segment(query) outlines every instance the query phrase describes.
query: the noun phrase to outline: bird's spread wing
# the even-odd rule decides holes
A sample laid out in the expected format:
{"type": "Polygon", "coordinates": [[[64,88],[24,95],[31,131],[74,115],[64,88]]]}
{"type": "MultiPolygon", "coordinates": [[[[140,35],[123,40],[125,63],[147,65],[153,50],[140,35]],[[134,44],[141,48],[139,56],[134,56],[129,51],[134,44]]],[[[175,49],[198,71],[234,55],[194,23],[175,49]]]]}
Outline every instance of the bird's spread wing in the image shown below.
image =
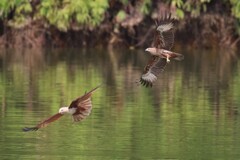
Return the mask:
{"type": "Polygon", "coordinates": [[[158,80],[157,79],[157,76],[163,71],[167,63],[166,59],[165,58],[161,58],[157,56],[152,56],[148,63],[145,67],[144,72],[142,75],[140,79],[140,83],[144,86],[149,87],[147,86],[152,86],[154,81],[158,80]]]}
{"type": "MultiPolygon", "coordinates": [[[[156,30],[154,36],[153,44],[152,44],[157,50],[164,49],[169,50],[172,48],[174,41],[174,35],[173,30],[177,22],[175,19],[171,18],[171,14],[167,15],[168,14],[164,14],[166,15],[160,18],[156,21],[156,26],[157,24],[156,30]]],[[[157,76],[163,71],[167,63],[166,59],[165,58],[161,58],[157,56],[152,56],[148,63],[144,69],[144,72],[141,77],[140,82],[143,85],[147,87],[150,86],[152,86],[153,82],[157,80],[157,76]]]]}
{"type": "Polygon", "coordinates": [[[156,23],[157,26],[154,37],[154,41],[153,43],[154,47],[169,50],[172,48],[174,41],[174,34],[173,30],[177,22],[177,20],[173,18],[171,18],[171,14],[167,15],[166,13],[165,16],[162,17],[157,20],[156,23]]]}
{"type": "Polygon", "coordinates": [[[64,115],[61,114],[59,113],[56,114],[43,121],[34,127],[29,127],[31,128],[27,127],[23,128],[23,131],[27,132],[28,131],[36,131],[41,128],[44,127],[45,127],[52,122],[56,121],[57,120],[64,115]]]}
{"type": "Polygon", "coordinates": [[[75,122],[78,121],[79,121],[85,118],[91,113],[92,107],[91,96],[94,91],[100,87],[99,85],[98,87],[97,87],[86,93],[82,96],[73,101],[72,102],[69,107],[70,108],[76,108],[76,112],[73,114],[73,118],[75,122]]]}

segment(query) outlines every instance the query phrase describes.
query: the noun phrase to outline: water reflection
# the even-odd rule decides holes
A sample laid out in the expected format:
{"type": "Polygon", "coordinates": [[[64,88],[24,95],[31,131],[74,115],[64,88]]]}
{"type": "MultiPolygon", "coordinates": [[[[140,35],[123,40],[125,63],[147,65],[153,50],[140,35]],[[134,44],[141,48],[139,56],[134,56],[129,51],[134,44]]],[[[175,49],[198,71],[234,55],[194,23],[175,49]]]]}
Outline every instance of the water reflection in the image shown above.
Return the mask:
{"type": "Polygon", "coordinates": [[[87,49],[21,50],[4,50],[0,52],[0,97],[2,101],[0,125],[0,148],[0,159],[63,159],[67,158],[76,159],[238,159],[240,146],[239,129],[239,116],[240,76],[238,70],[240,66],[237,55],[222,51],[221,53],[205,50],[190,51],[188,50],[178,51],[185,54],[185,60],[180,62],[171,62],[160,76],[154,87],[149,89],[139,86],[135,83],[140,76],[149,56],[141,50],[116,50],[109,48],[108,50],[94,49],[87,49]],[[22,133],[21,128],[25,126],[31,126],[57,112],[59,107],[68,105],[73,99],[101,83],[104,85],[93,95],[93,114],[80,124],[73,124],[70,117],[66,117],[37,132],[27,133],[22,133]]]}

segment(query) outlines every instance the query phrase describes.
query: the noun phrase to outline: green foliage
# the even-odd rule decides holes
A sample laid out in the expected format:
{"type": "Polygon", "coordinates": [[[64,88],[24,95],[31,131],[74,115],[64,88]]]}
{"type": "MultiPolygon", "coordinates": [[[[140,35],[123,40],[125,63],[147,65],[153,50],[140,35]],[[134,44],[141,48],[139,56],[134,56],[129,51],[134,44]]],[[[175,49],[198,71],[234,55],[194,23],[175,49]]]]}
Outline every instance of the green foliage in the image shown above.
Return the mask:
{"type": "MultiPolygon", "coordinates": [[[[199,17],[202,13],[206,12],[211,9],[209,8],[207,8],[207,4],[211,2],[211,0],[195,0],[193,1],[189,0],[185,1],[181,0],[171,0],[167,1],[175,8],[176,8],[176,14],[178,18],[183,19],[184,17],[187,13],[190,14],[191,17],[199,17]]],[[[239,20],[235,23],[235,27],[237,34],[240,34],[240,1],[238,0],[230,0],[230,2],[225,0],[226,1],[222,1],[221,3],[227,6],[231,6],[231,11],[233,16],[239,20]],[[230,3],[231,5],[228,4],[230,3]]]]}
{"type": "Polygon", "coordinates": [[[38,13],[36,17],[42,19],[46,19],[51,25],[55,26],[61,30],[65,31],[77,25],[78,26],[85,25],[89,26],[93,26],[93,27],[97,25],[102,21],[103,17],[103,15],[108,6],[108,4],[107,0],[84,1],[80,0],[73,1],[69,0],[57,1],[53,0],[43,0],[39,6],[38,7],[39,12],[38,13]]]}
{"type": "Polygon", "coordinates": [[[151,0],[144,0],[140,8],[140,11],[144,14],[148,14],[149,12],[149,7],[151,4],[151,0]]]}
{"type": "Polygon", "coordinates": [[[9,0],[1,0],[0,3],[0,17],[2,18],[6,18],[7,14],[10,12],[13,7],[18,5],[19,1],[9,0]]]}
{"type": "Polygon", "coordinates": [[[13,19],[9,21],[9,25],[10,25],[17,28],[22,26],[22,24],[27,23],[29,13],[33,12],[32,11],[32,7],[29,1],[27,0],[4,0],[0,1],[0,15],[3,19],[6,18],[9,13],[14,11],[14,17],[13,19]]]}
{"type": "MultiPolygon", "coordinates": [[[[80,0],[42,0],[37,3],[33,3],[36,1],[24,0],[0,0],[0,15],[1,19],[6,20],[7,24],[15,28],[24,26],[28,24],[33,20],[38,20],[42,22],[45,26],[53,26],[59,29],[59,30],[66,31],[70,29],[91,28],[98,26],[102,21],[109,5],[109,0],[94,0],[90,1],[80,0]],[[13,18],[7,19],[9,14],[13,14],[13,18]]],[[[187,0],[166,0],[166,2],[174,8],[176,8],[176,14],[181,20],[188,13],[192,17],[197,17],[202,13],[208,11],[207,5],[213,0],[193,0],[195,1],[187,0]]],[[[231,7],[232,15],[238,19],[240,19],[240,1],[238,0],[222,1],[221,3],[231,7]]],[[[150,0],[144,0],[140,1],[133,1],[140,11],[142,13],[145,15],[149,14],[151,9],[151,4],[154,2],[150,0]]],[[[118,13],[117,18],[124,19],[125,15],[124,11],[120,10],[119,15],[118,13]]],[[[130,4],[130,2],[126,0],[117,1],[123,4],[123,8],[130,4]]]]}
{"type": "Polygon", "coordinates": [[[9,21],[9,25],[10,25],[16,28],[22,27],[22,25],[28,24],[29,17],[30,17],[29,15],[32,11],[32,7],[28,0],[23,0],[19,3],[18,4],[16,8],[15,6],[15,12],[14,19],[9,21]]]}
{"type": "Polygon", "coordinates": [[[191,1],[175,0],[171,0],[171,5],[174,7],[176,7],[176,13],[178,17],[182,19],[183,17],[184,19],[185,12],[186,12],[190,13],[191,17],[196,17],[200,15],[202,11],[203,12],[206,12],[207,10],[207,3],[211,2],[211,0],[199,0],[191,1]]]}
{"type": "Polygon", "coordinates": [[[235,24],[236,31],[239,36],[240,34],[240,1],[238,0],[231,0],[232,8],[232,15],[238,19],[238,20],[235,24]]]}
{"type": "Polygon", "coordinates": [[[232,6],[232,13],[234,16],[240,20],[240,1],[238,0],[230,0],[230,2],[232,6]]]}
{"type": "Polygon", "coordinates": [[[125,5],[127,5],[129,1],[127,0],[121,0],[119,1],[125,5]]]}
{"type": "Polygon", "coordinates": [[[33,19],[38,20],[42,20],[45,24],[49,24],[54,26],[61,30],[66,31],[73,28],[77,26],[81,26],[94,27],[98,25],[102,20],[104,16],[103,16],[105,12],[108,7],[108,0],[96,0],[92,1],[74,0],[75,1],[69,0],[43,0],[36,6],[33,7],[37,8],[33,11],[29,0],[4,0],[0,2],[0,13],[1,17],[6,18],[8,14],[12,11],[14,11],[14,18],[8,23],[14,27],[18,27],[24,25],[28,22],[28,18],[30,17],[30,13],[33,12],[33,19]]]}
{"type": "Polygon", "coordinates": [[[118,12],[117,16],[116,16],[119,21],[121,21],[125,19],[126,17],[126,12],[122,10],[118,12]]]}
{"type": "MultiPolygon", "coordinates": [[[[119,1],[124,5],[126,6],[130,6],[136,9],[136,10],[144,15],[145,15],[149,14],[150,10],[150,6],[152,2],[153,1],[148,0],[138,1],[133,7],[133,3],[132,5],[131,2],[124,0],[119,1]]],[[[117,20],[121,21],[125,19],[128,13],[126,12],[126,8],[121,8],[123,9],[119,11],[116,17],[117,19],[117,20]]]]}

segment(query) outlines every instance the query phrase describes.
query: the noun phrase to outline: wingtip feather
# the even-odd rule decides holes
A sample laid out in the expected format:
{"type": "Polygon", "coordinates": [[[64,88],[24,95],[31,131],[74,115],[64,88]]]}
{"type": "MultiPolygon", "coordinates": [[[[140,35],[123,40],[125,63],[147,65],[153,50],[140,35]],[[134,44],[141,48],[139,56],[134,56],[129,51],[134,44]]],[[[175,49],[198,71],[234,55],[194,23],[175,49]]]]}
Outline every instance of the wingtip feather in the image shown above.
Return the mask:
{"type": "Polygon", "coordinates": [[[39,129],[36,127],[26,127],[21,130],[25,132],[32,131],[37,131],[39,129]]]}
{"type": "Polygon", "coordinates": [[[153,86],[152,82],[148,81],[145,80],[141,78],[140,80],[140,84],[145,87],[152,87],[153,86]]]}
{"type": "Polygon", "coordinates": [[[87,93],[93,92],[102,86],[102,84],[99,85],[87,93]]]}

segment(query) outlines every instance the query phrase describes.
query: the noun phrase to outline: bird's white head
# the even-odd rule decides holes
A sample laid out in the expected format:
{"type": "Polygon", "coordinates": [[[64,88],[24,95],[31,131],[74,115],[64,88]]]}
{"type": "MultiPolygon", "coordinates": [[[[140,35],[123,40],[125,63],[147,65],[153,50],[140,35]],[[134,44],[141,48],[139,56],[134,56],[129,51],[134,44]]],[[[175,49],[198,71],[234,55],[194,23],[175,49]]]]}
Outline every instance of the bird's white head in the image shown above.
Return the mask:
{"type": "Polygon", "coordinates": [[[69,108],[67,107],[61,107],[59,110],[59,111],[60,114],[64,114],[69,112],[69,108]]]}
{"type": "Polygon", "coordinates": [[[156,55],[156,48],[146,48],[146,50],[144,50],[154,55],[155,53],[156,55]]]}

